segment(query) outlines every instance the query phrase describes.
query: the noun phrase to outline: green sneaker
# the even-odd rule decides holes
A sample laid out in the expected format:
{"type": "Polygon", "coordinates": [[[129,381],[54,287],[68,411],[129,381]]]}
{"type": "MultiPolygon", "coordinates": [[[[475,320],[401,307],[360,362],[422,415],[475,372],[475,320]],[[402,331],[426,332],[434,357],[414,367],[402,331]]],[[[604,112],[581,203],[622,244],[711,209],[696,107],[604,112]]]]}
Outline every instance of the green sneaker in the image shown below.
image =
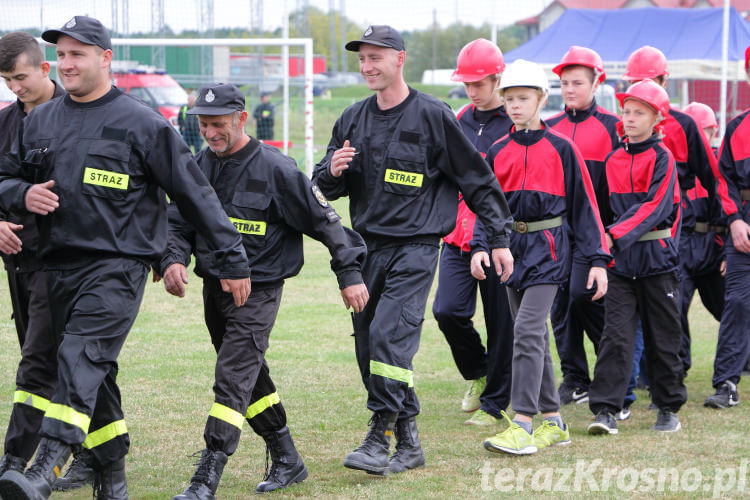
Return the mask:
{"type": "Polygon", "coordinates": [[[554,445],[567,445],[571,443],[569,430],[567,424],[563,430],[555,423],[548,420],[543,420],[541,425],[536,428],[533,433],[534,440],[538,450],[554,445]]]}
{"type": "Polygon", "coordinates": [[[464,422],[464,425],[483,426],[491,426],[496,425],[501,420],[489,414],[481,409],[478,410],[476,410],[470,418],[464,422]]]}
{"type": "Polygon", "coordinates": [[[504,419],[508,422],[509,426],[505,431],[500,432],[484,441],[484,446],[488,451],[495,452],[501,452],[518,455],[533,454],[537,452],[537,447],[535,444],[534,436],[529,433],[510,419],[504,411],[501,413],[504,419]]]}
{"type": "Polygon", "coordinates": [[[469,413],[474,412],[480,408],[481,404],[479,399],[486,386],[486,376],[475,380],[471,381],[471,385],[464,395],[461,405],[462,411],[469,413]]]}

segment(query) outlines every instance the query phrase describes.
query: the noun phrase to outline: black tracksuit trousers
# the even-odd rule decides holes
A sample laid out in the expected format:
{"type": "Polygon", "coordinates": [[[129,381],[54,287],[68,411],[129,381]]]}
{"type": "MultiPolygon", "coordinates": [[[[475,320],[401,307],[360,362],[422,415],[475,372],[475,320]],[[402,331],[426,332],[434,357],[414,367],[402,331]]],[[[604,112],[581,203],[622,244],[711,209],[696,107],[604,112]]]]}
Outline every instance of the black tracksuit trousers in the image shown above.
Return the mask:
{"type": "Polygon", "coordinates": [[[205,426],[204,437],[208,449],[233,455],[239,442],[243,422],[247,420],[253,430],[260,435],[283,428],[286,424],[286,414],[269,374],[269,370],[264,357],[269,344],[269,337],[276,318],[281,300],[283,284],[272,287],[253,289],[246,303],[241,307],[236,306],[232,295],[222,291],[218,281],[205,279],[203,291],[205,321],[217,354],[214,388],[215,399],[205,426]]]}
{"type": "Polygon", "coordinates": [[[594,371],[594,378],[589,389],[589,407],[594,414],[604,410],[614,413],[622,408],[632,369],[633,356],[638,318],[642,321],[644,340],[644,352],[647,362],[652,400],[657,407],[677,412],[685,402],[687,395],[683,380],[682,364],[679,354],[682,333],[680,323],[679,298],[679,285],[676,271],[648,277],[631,279],[608,272],[608,291],[605,297],[605,326],[594,371]]]}
{"type": "Polygon", "coordinates": [[[45,411],[57,385],[57,341],[53,328],[47,289],[46,275],[43,271],[17,272],[9,267],[7,272],[15,325],[21,350],[21,356],[16,377],[16,391],[13,399],[14,403],[5,437],[4,452],[8,454],[28,460],[32,457],[40,440],[39,431],[45,411]]]}

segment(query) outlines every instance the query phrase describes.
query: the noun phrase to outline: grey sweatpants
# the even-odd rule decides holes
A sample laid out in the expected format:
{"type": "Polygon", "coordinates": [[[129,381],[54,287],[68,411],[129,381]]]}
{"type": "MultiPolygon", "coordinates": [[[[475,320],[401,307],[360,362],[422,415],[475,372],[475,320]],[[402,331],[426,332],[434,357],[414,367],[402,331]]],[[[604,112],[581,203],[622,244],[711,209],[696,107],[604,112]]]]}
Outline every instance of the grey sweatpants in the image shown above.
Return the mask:
{"type": "Polygon", "coordinates": [[[514,322],[514,345],[512,369],[511,404],[515,412],[531,417],[539,413],[557,412],[560,408],[559,397],[556,388],[554,371],[549,348],[549,334],[546,322],[559,286],[554,284],[532,285],[521,291],[508,288],[509,303],[514,322]]]}

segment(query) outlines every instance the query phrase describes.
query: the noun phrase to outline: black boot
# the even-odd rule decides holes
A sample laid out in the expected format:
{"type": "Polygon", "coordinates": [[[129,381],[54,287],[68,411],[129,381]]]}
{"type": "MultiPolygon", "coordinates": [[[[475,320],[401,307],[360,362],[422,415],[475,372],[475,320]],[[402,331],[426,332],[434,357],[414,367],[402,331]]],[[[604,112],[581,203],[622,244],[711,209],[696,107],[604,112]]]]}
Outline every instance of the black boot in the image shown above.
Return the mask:
{"type": "Polygon", "coordinates": [[[64,476],[58,478],[53,485],[53,490],[58,491],[66,491],[82,487],[93,483],[95,473],[93,467],[94,459],[93,454],[88,450],[83,447],[80,451],[74,452],[73,459],[64,476]]]}
{"type": "Polygon", "coordinates": [[[397,413],[382,412],[374,413],[370,421],[370,428],[361,445],[352,452],[347,455],[344,461],[344,466],[353,469],[362,470],[374,475],[387,475],[389,471],[389,452],[390,440],[395,424],[397,413]]]}
{"type": "Polygon", "coordinates": [[[393,473],[400,473],[406,470],[424,466],[425,459],[418,434],[416,422],[414,417],[397,420],[395,431],[396,439],[396,450],[390,459],[389,471],[393,473]]]}
{"type": "Polygon", "coordinates": [[[24,474],[14,470],[7,471],[0,479],[0,498],[7,500],[45,500],[50,496],[53,484],[71,454],[71,447],[63,442],[48,438],[42,438],[34,462],[24,474]]]}
{"type": "Polygon", "coordinates": [[[7,470],[13,470],[19,472],[23,474],[27,464],[27,461],[22,458],[11,455],[6,453],[0,460],[0,478],[7,470]]]}
{"type": "Polygon", "coordinates": [[[201,459],[197,464],[197,469],[191,479],[191,483],[183,493],[174,497],[173,500],[214,500],[216,491],[218,487],[224,467],[227,463],[228,457],[224,452],[205,449],[201,451],[201,459]]]}
{"type": "Polygon", "coordinates": [[[267,458],[269,453],[272,461],[270,469],[266,473],[264,480],[257,486],[256,493],[262,493],[277,490],[302,481],[307,478],[308,472],[301,457],[295,447],[288,427],[284,426],[281,430],[261,435],[267,444],[267,458]]]}
{"type": "Polygon", "coordinates": [[[94,498],[97,500],[128,500],[125,467],[125,459],[124,457],[100,469],[96,470],[93,483],[94,498]]]}

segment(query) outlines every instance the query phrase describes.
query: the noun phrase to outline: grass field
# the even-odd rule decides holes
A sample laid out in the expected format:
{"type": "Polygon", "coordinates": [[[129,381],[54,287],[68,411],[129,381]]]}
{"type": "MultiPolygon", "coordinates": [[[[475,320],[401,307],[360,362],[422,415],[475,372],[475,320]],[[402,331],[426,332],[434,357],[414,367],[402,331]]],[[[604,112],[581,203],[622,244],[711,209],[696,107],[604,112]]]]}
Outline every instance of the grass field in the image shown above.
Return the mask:
{"type": "MultiPolygon", "coordinates": [[[[572,444],[525,457],[500,456],[486,452],[480,444],[491,432],[462,425],[467,416],[459,410],[460,397],[467,386],[456,370],[445,341],[429,311],[425,319],[420,351],[414,360],[415,382],[423,411],[418,420],[427,467],[383,479],[343,468],[342,459],[363,439],[369,417],[354,355],[349,315],[342,306],[325,247],[306,238],[306,265],[298,277],[288,281],[268,354],[271,371],[286,408],[294,438],[311,474],[306,481],[282,492],[281,496],[340,498],[478,498],[498,495],[497,489],[511,488],[505,495],[529,498],[625,498],[704,498],[713,496],[746,498],[750,495],[747,434],[746,427],[750,413],[747,392],[740,394],[741,406],[727,411],[706,410],[701,404],[709,392],[717,325],[696,300],[690,316],[694,339],[693,367],[687,380],[689,400],[680,415],[684,430],[672,435],[658,435],[650,430],[656,415],[648,410],[647,394],[639,392],[631,420],[621,424],[618,436],[591,437],[584,431],[591,415],[585,405],[563,407],[563,415],[571,428],[572,444]],[[562,475],[577,469],[591,474],[574,474],[566,480],[562,475]],[[610,486],[603,483],[605,475],[611,474],[610,486]]],[[[186,298],[179,299],[166,295],[161,284],[148,284],[139,316],[120,357],[120,381],[132,446],[126,464],[131,499],[165,499],[183,491],[194,469],[189,455],[203,447],[202,430],[212,399],[213,364],[216,358],[203,324],[200,279],[192,274],[186,298]]],[[[219,499],[250,498],[265,469],[264,443],[246,426],[238,451],[231,457],[218,492],[219,499]]],[[[3,272],[0,295],[0,432],[4,437],[19,354],[3,272]]],[[[89,490],[55,496],[71,499],[91,498],[89,490]]],[[[335,204],[341,213],[347,212],[344,203],[335,204]]]]}

